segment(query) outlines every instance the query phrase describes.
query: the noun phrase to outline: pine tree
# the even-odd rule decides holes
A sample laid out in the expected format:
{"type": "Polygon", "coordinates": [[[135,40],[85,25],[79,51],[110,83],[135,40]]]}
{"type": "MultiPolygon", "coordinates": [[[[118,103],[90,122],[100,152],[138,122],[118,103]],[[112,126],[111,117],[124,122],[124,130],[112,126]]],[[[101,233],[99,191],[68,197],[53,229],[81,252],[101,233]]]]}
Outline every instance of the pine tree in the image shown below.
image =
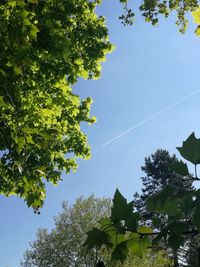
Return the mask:
{"type": "MultiPolygon", "coordinates": [[[[170,156],[169,152],[162,149],[158,149],[155,153],[150,156],[145,158],[145,163],[141,169],[145,172],[145,176],[141,178],[143,185],[142,192],[141,194],[137,193],[134,196],[134,205],[140,214],[141,222],[145,223],[153,228],[160,229],[165,226],[167,218],[165,215],[158,214],[151,212],[147,211],[147,201],[148,197],[153,195],[157,193],[163,189],[167,184],[177,189],[177,192],[182,189],[192,189],[191,181],[187,178],[177,174],[169,168],[169,164],[172,163],[179,162],[175,155],[170,156]],[[155,220],[160,222],[156,225],[154,224],[155,220]]],[[[174,263],[174,267],[182,266],[179,259],[178,254],[173,254],[174,263]]],[[[163,244],[158,245],[162,247],[165,246],[164,242],[163,244]]]]}

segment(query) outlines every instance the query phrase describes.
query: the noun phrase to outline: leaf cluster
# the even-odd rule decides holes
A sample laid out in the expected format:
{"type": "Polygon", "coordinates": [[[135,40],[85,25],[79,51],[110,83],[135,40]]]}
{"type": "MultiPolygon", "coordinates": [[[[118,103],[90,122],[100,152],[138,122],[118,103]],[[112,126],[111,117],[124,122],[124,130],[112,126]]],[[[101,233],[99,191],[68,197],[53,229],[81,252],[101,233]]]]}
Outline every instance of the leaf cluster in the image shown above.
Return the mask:
{"type": "MultiPolygon", "coordinates": [[[[113,201],[113,206],[111,210],[111,217],[106,219],[102,219],[100,229],[94,229],[88,233],[88,238],[85,244],[89,249],[96,245],[100,246],[105,245],[112,248],[112,260],[124,262],[130,252],[140,256],[142,255],[146,248],[152,247],[163,239],[175,253],[185,241],[190,237],[198,236],[200,232],[200,189],[192,188],[179,188],[166,185],[163,189],[148,199],[148,205],[147,210],[161,215],[165,215],[166,219],[165,224],[161,224],[158,216],[156,220],[153,220],[153,229],[141,224],[138,212],[133,212],[133,202],[128,203],[117,189],[113,201]]],[[[191,179],[192,182],[200,180],[197,175],[197,167],[200,163],[200,140],[192,133],[178,150],[184,159],[195,165],[195,174],[193,178],[189,173],[187,164],[182,161],[169,164],[169,168],[177,174],[183,175],[187,179],[191,179]]]]}
{"type": "Polygon", "coordinates": [[[141,257],[145,251],[150,245],[150,241],[148,235],[152,233],[151,228],[143,226],[144,227],[139,226],[138,222],[139,218],[138,214],[133,210],[133,202],[127,203],[127,201],[121,194],[118,189],[116,190],[113,201],[113,205],[111,209],[111,217],[102,218],[99,222],[100,226],[99,229],[95,228],[87,233],[88,237],[84,245],[88,247],[86,248],[89,250],[96,246],[100,247],[105,246],[112,250],[112,262],[116,262],[120,261],[122,264],[127,258],[131,251],[136,255],[141,257]]]}
{"type": "Polygon", "coordinates": [[[54,225],[50,231],[46,229],[39,229],[35,239],[24,253],[24,257],[20,266],[27,267],[33,266],[36,267],[59,267],[68,266],[72,267],[95,266],[98,261],[102,260],[107,263],[108,252],[104,250],[92,249],[86,256],[86,249],[82,245],[86,238],[86,232],[92,227],[98,227],[98,220],[103,216],[109,216],[111,205],[111,200],[106,198],[97,198],[92,195],[86,198],[79,196],[71,206],[67,202],[63,202],[63,208],[55,218],[54,216],[54,225]]]}
{"type": "MultiPolygon", "coordinates": [[[[180,33],[184,33],[186,30],[188,22],[187,15],[188,12],[197,12],[199,4],[199,0],[143,0],[139,6],[139,10],[144,18],[146,22],[149,22],[154,26],[158,24],[160,16],[164,16],[165,18],[169,18],[170,13],[175,12],[177,17],[176,24],[179,28],[180,33]]],[[[127,6],[128,0],[123,0],[119,1],[124,5],[124,13],[120,18],[121,20],[124,25],[128,24],[132,26],[135,15],[132,9],[128,8],[127,6]]],[[[195,32],[198,33],[198,30],[195,32]]]]}
{"type": "Polygon", "coordinates": [[[87,138],[81,129],[81,123],[85,122],[90,124],[95,122],[95,118],[90,116],[91,98],[82,99],[73,93],[71,87],[80,78],[99,78],[101,69],[101,62],[105,60],[105,55],[112,51],[112,46],[108,39],[108,34],[104,18],[97,15],[95,9],[98,3],[85,0],[45,0],[9,0],[0,2],[0,127],[0,193],[7,196],[11,194],[17,195],[24,199],[28,205],[34,208],[41,207],[45,198],[45,183],[49,181],[56,185],[61,179],[61,175],[63,171],[67,173],[77,168],[76,158],[80,157],[86,159],[90,157],[90,149],[87,143],[87,138]]]}

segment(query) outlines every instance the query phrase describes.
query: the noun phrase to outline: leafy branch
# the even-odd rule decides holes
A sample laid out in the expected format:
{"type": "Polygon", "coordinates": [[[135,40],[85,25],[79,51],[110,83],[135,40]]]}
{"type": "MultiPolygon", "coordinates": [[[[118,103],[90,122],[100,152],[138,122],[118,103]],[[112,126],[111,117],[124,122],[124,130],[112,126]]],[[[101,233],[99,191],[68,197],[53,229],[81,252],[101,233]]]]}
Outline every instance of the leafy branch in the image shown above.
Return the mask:
{"type": "MultiPolygon", "coordinates": [[[[178,190],[175,188],[167,185],[159,192],[148,199],[148,211],[155,212],[166,216],[167,220],[165,226],[156,231],[151,228],[141,224],[139,214],[134,211],[133,202],[127,203],[127,201],[121,194],[117,188],[113,200],[113,205],[111,209],[111,217],[100,220],[100,226],[99,230],[96,228],[88,232],[88,237],[85,245],[89,249],[98,243],[99,246],[105,246],[112,249],[112,253],[111,260],[115,262],[119,261],[123,263],[131,252],[132,253],[141,256],[150,248],[154,247],[154,244],[164,240],[175,253],[189,236],[193,237],[200,234],[200,223],[199,219],[200,213],[200,189],[194,189],[188,190],[183,188],[178,190]]],[[[183,158],[194,164],[195,170],[195,177],[190,177],[187,164],[182,161],[175,162],[168,165],[168,167],[176,174],[185,176],[184,178],[193,182],[200,180],[197,176],[197,167],[200,163],[200,140],[192,133],[183,143],[182,147],[177,148],[183,158]]]]}

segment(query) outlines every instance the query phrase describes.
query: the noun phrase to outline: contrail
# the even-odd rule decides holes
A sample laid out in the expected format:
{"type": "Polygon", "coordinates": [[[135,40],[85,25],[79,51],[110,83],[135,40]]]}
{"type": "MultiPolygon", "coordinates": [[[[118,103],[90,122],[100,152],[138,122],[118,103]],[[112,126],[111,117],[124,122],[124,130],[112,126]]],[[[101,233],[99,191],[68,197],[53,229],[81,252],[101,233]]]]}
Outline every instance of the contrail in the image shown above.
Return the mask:
{"type": "Polygon", "coordinates": [[[141,126],[147,122],[157,117],[161,114],[171,109],[177,105],[183,102],[191,97],[196,94],[200,92],[200,89],[192,92],[191,94],[187,95],[171,104],[168,106],[162,109],[151,116],[145,119],[134,126],[130,128],[118,135],[109,140],[103,144],[102,143],[102,147],[104,147],[116,140],[120,138],[130,132],[141,126]]]}

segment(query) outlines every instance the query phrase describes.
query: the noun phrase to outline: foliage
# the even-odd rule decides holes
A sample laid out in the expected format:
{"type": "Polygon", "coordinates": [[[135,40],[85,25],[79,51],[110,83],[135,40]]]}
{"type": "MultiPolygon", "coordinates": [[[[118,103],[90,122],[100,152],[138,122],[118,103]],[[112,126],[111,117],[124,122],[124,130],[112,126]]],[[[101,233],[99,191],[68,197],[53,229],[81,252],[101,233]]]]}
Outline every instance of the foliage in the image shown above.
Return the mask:
{"type": "MultiPolygon", "coordinates": [[[[101,267],[100,263],[106,263],[106,266],[119,267],[129,267],[133,266],[142,267],[151,267],[152,265],[156,267],[170,267],[170,260],[163,251],[160,252],[149,250],[143,259],[134,255],[130,254],[127,259],[123,264],[117,263],[113,265],[110,261],[110,251],[103,248],[99,249],[98,244],[86,254],[86,248],[81,245],[86,241],[86,232],[92,228],[99,226],[98,222],[101,217],[110,216],[111,200],[104,198],[96,198],[92,195],[87,198],[79,197],[71,207],[65,201],[63,204],[63,208],[60,214],[54,219],[55,223],[55,227],[48,233],[47,229],[39,229],[37,233],[37,237],[35,241],[31,243],[30,248],[25,252],[23,261],[20,266],[27,267],[61,267],[65,266],[88,267],[96,266],[97,262],[101,267]]],[[[96,237],[100,232],[96,227],[96,237]]],[[[105,237],[102,234],[102,239],[105,237]]]]}
{"type": "MultiPolygon", "coordinates": [[[[192,16],[198,17],[200,16],[199,9],[199,1],[197,0],[143,0],[139,6],[139,10],[141,14],[145,19],[145,21],[149,22],[154,26],[158,24],[160,16],[164,16],[165,18],[169,18],[170,13],[175,12],[177,17],[176,25],[178,26],[181,33],[184,33],[186,30],[188,22],[187,13],[194,12],[192,16]]],[[[128,24],[132,25],[135,17],[135,13],[133,12],[131,8],[128,7],[129,0],[120,0],[120,1],[124,6],[124,14],[119,18],[123,21],[121,22],[125,25],[128,24]]],[[[199,26],[195,32],[198,36],[200,33],[199,26]]],[[[199,23],[199,19],[195,19],[198,25],[199,23]]]]}
{"type": "MultiPolygon", "coordinates": [[[[133,202],[127,203],[126,199],[122,196],[117,189],[113,201],[113,206],[110,217],[102,219],[100,228],[99,229],[102,233],[102,235],[95,236],[95,228],[88,233],[88,238],[85,244],[90,248],[95,245],[95,239],[98,244],[104,245],[112,249],[112,260],[117,261],[124,262],[130,252],[140,256],[144,254],[146,249],[150,247],[164,239],[170,248],[175,252],[180,248],[189,237],[197,236],[200,232],[200,223],[199,219],[200,213],[200,189],[193,188],[193,190],[190,190],[183,188],[178,189],[167,184],[161,191],[148,199],[148,210],[156,213],[165,215],[168,218],[166,224],[160,228],[160,230],[153,230],[152,228],[139,224],[139,214],[133,210],[133,202]],[[104,239],[101,238],[104,234],[104,239]]],[[[199,146],[200,139],[197,139],[193,132],[182,145],[184,146],[178,148],[183,158],[187,160],[191,163],[195,164],[195,177],[188,177],[192,182],[200,180],[197,176],[197,166],[199,163],[198,159],[200,154],[195,148],[199,146]]],[[[181,160],[174,168],[179,174],[184,172],[186,166],[181,160]]],[[[172,164],[171,169],[175,166],[172,164]]]]}
{"type": "Polygon", "coordinates": [[[148,252],[142,258],[140,257],[133,256],[128,259],[122,266],[125,267],[164,267],[168,267],[172,266],[172,262],[169,257],[167,257],[165,252],[163,251],[158,251],[148,250],[148,252]]]}
{"type": "MultiPolygon", "coordinates": [[[[159,225],[165,223],[165,216],[160,216],[159,214],[153,213],[147,210],[147,203],[148,197],[153,195],[157,193],[163,189],[166,185],[170,185],[178,189],[187,189],[191,188],[191,180],[186,179],[187,175],[189,175],[189,172],[185,173],[177,174],[169,168],[171,167],[175,168],[181,164],[174,154],[172,157],[167,150],[158,149],[155,153],[150,156],[145,158],[145,163],[141,169],[145,172],[145,176],[141,178],[143,186],[141,194],[135,193],[134,198],[134,207],[136,208],[140,215],[141,220],[146,223],[149,221],[149,225],[152,226],[152,221],[159,221],[159,225]]],[[[156,226],[157,229],[160,226],[156,226]]]]}
{"type": "Polygon", "coordinates": [[[49,233],[44,229],[40,229],[37,234],[37,238],[31,245],[30,249],[28,249],[24,255],[24,260],[21,265],[25,267],[55,267],[72,266],[80,267],[95,266],[96,262],[100,259],[106,260],[107,255],[104,251],[96,249],[91,250],[86,256],[85,249],[81,246],[86,238],[85,232],[89,230],[92,227],[97,227],[97,222],[101,216],[109,216],[111,204],[111,200],[102,198],[103,199],[96,198],[92,195],[87,198],[79,197],[71,207],[67,203],[63,203],[63,210],[55,219],[55,226],[49,233]]]}
{"type": "Polygon", "coordinates": [[[90,149],[87,143],[87,138],[81,129],[81,122],[92,124],[96,119],[90,115],[91,98],[81,100],[78,95],[73,94],[70,85],[76,82],[79,77],[86,79],[91,78],[99,78],[101,67],[100,63],[105,60],[105,55],[113,49],[108,39],[108,34],[104,18],[96,15],[95,8],[100,1],[91,2],[86,0],[11,0],[5,0],[0,3],[0,88],[0,184],[0,193],[8,196],[12,194],[18,195],[26,201],[28,205],[37,208],[41,207],[45,198],[45,181],[56,184],[60,181],[62,171],[69,172],[77,167],[76,158],[80,157],[86,159],[90,157],[90,149]]]}
{"type": "MultiPolygon", "coordinates": [[[[140,223],[148,224],[152,229],[159,230],[163,228],[167,224],[168,218],[165,214],[161,214],[149,211],[147,207],[148,203],[148,198],[154,195],[164,189],[166,185],[170,185],[177,190],[187,189],[188,190],[192,190],[190,177],[189,172],[187,168],[182,161],[178,160],[175,155],[171,156],[167,150],[158,149],[155,153],[150,156],[145,158],[145,165],[141,169],[145,172],[145,176],[141,178],[143,184],[142,193],[139,195],[137,192],[134,196],[134,206],[137,210],[140,215],[140,223]],[[180,174],[174,173],[173,168],[180,172],[180,174]],[[182,168],[179,168],[180,165],[184,167],[182,172],[182,168]]],[[[158,248],[166,248],[169,256],[174,258],[174,262],[179,257],[179,262],[185,260],[185,255],[182,255],[183,247],[180,248],[180,252],[172,253],[167,247],[163,239],[162,242],[157,243],[156,246],[158,248]]]]}
{"type": "Polygon", "coordinates": [[[196,36],[200,36],[200,7],[197,8],[197,9],[192,12],[192,17],[193,15],[194,21],[197,25],[198,23],[198,25],[195,31],[196,36]]]}
{"type": "MultiPolygon", "coordinates": [[[[102,1],[74,0],[49,0],[45,1],[39,0],[3,0],[0,4],[0,57],[1,61],[0,68],[0,183],[0,193],[6,196],[13,194],[23,198],[28,205],[36,209],[42,206],[45,198],[45,182],[49,181],[56,185],[61,179],[61,174],[64,170],[67,173],[77,168],[76,158],[80,157],[86,159],[90,157],[90,149],[87,143],[87,137],[82,131],[80,126],[82,122],[93,123],[96,119],[90,115],[91,98],[81,100],[79,96],[74,94],[70,86],[76,82],[79,77],[86,79],[99,78],[101,69],[100,63],[105,60],[105,55],[112,51],[112,46],[108,39],[108,34],[104,17],[96,15],[95,8],[102,1]]],[[[167,1],[151,0],[144,0],[139,8],[146,20],[157,25],[159,13],[167,17],[171,11],[175,10],[179,14],[177,23],[181,28],[181,32],[185,30],[186,24],[185,13],[193,11],[192,15],[196,23],[200,24],[198,0],[171,0],[167,1]]],[[[119,0],[124,6],[125,14],[120,17],[125,24],[133,24],[134,13],[128,6],[128,0],[119,0]]],[[[199,35],[199,25],[196,30],[196,34],[199,35]]]]}
{"type": "Polygon", "coordinates": [[[97,233],[97,229],[94,229],[88,232],[88,238],[85,243],[85,247],[86,245],[89,250],[96,245],[100,246],[105,245],[110,248],[113,248],[112,255],[112,259],[115,261],[119,261],[124,262],[131,251],[137,255],[141,257],[143,253],[150,245],[150,241],[147,236],[152,233],[152,229],[148,227],[140,227],[138,223],[138,214],[133,211],[133,202],[128,203],[126,199],[122,196],[118,189],[116,191],[113,200],[113,206],[111,210],[111,216],[106,218],[102,218],[99,222],[100,226],[97,233]]]}

